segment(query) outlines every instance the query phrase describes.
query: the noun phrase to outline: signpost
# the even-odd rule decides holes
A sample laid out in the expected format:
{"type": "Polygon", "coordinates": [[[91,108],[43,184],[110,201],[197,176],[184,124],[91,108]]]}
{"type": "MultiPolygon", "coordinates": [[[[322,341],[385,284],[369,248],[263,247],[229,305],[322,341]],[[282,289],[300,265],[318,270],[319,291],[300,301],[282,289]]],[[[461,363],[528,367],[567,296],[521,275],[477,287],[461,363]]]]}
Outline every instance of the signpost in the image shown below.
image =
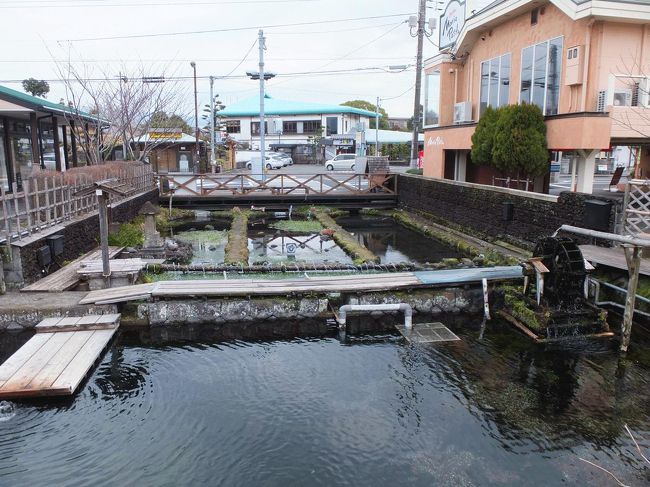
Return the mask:
{"type": "Polygon", "coordinates": [[[439,41],[439,49],[441,50],[453,46],[455,43],[465,22],[465,10],[466,6],[465,1],[454,0],[450,0],[440,18],[439,41]]]}

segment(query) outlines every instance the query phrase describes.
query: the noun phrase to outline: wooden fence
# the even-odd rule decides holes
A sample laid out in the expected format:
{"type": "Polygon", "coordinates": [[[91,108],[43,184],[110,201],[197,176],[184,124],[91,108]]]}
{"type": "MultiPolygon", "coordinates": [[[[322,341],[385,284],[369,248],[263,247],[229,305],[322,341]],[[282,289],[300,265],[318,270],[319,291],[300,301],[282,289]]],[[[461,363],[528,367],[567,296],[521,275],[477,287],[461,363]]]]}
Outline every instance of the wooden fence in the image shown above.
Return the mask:
{"type": "Polygon", "coordinates": [[[67,173],[56,173],[48,171],[33,174],[22,181],[21,188],[14,182],[11,193],[0,186],[0,242],[8,243],[19,240],[53,226],[97,210],[97,200],[94,194],[77,197],[76,193],[90,186],[96,181],[114,178],[127,185],[129,189],[128,193],[122,197],[111,197],[111,204],[155,188],[155,179],[151,166],[126,163],[101,166],[89,166],[87,171],[82,170],[74,170],[67,173]]]}
{"type": "Polygon", "coordinates": [[[250,195],[251,193],[266,194],[278,197],[301,194],[315,196],[363,195],[381,193],[388,195],[396,195],[396,176],[392,174],[323,173],[306,175],[288,174],[266,175],[234,174],[162,174],[158,175],[161,196],[181,196],[197,198],[226,197],[236,198],[250,195]]]}

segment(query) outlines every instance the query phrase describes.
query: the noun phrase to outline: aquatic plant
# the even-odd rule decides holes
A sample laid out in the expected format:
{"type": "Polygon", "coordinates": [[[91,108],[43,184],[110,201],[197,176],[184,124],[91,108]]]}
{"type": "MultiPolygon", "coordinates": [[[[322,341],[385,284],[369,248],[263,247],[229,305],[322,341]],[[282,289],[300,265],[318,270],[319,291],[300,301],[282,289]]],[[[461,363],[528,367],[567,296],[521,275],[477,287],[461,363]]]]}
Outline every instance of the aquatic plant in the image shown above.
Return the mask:
{"type": "Polygon", "coordinates": [[[191,244],[197,244],[201,243],[206,244],[212,244],[217,245],[223,243],[227,236],[227,231],[211,230],[199,230],[197,231],[188,231],[180,232],[174,236],[179,241],[191,244]]]}
{"type": "Polygon", "coordinates": [[[298,233],[317,233],[321,231],[323,227],[319,221],[315,220],[280,220],[270,224],[270,227],[279,230],[298,233]]]}
{"type": "Polygon", "coordinates": [[[163,209],[156,217],[156,229],[162,232],[166,231],[176,226],[182,225],[189,220],[193,220],[195,217],[195,213],[191,210],[172,208],[171,212],[167,209],[163,209]]]}

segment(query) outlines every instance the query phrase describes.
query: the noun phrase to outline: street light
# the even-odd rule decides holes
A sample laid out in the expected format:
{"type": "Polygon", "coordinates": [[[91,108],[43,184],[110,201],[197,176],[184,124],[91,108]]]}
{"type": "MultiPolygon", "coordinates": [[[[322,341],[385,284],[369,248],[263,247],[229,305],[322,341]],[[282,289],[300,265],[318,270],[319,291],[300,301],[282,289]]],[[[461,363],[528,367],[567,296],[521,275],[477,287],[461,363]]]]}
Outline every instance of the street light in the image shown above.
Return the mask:
{"type": "Polygon", "coordinates": [[[197,173],[199,172],[199,161],[200,157],[199,142],[199,134],[198,111],[197,84],[196,64],[193,60],[190,64],[193,69],[194,92],[195,114],[195,153],[194,172],[197,173]]]}

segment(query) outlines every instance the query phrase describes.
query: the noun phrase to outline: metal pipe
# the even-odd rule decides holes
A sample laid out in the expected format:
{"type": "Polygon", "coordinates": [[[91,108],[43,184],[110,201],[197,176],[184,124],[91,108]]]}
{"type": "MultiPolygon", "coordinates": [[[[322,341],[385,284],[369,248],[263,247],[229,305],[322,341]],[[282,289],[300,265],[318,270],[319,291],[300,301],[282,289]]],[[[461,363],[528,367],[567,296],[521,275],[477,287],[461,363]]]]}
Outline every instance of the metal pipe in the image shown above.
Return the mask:
{"type": "MultiPolygon", "coordinates": [[[[618,286],[602,281],[597,280],[593,278],[589,278],[589,282],[594,285],[594,304],[597,306],[609,305],[625,310],[625,305],[611,301],[599,301],[600,287],[603,286],[610,288],[626,295],[627,290],[618,286]]],[[[637,300],[650,304],[650,300],[640,295],[636,295],[637,300]]],[[[635,309],[634,312],[646,317],[650,317],[650,313],[635,309]]]]}
{"type": "Polygon", "coordinates": [[[558,233],[562,231],[590,237],[600,238],[616,242],[638,246],[643,247],[650,247],[650,239],[645,239],[620,235],[577,227],[569,225],[563,225],[551,236],[555,237],[558,233]]]}
{"type": "Polygon", "coordinates": [[[405,303],[397,303],[395,304],[378,304],[356,305],[344,305],[339,308],[339,315],[337,319],[340,328],[344,328],[346,324],[347,312],[375,311],[404,311],[404,324],[405,328],[410,329],[412,328],[412,307],[405,303]]]}

